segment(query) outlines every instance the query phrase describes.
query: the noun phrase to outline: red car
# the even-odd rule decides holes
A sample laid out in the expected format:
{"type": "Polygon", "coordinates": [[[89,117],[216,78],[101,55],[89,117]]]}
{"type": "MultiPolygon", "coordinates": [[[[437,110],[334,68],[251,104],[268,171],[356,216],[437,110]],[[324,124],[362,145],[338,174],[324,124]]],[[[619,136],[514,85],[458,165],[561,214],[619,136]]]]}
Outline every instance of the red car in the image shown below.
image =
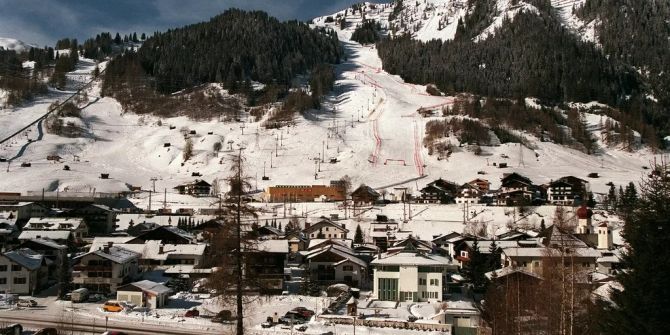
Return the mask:
{"type": "Polygon", "coordinates": [[[184,316],[187,317],[197,317],[199,316],[199,312],[197,309],[187,310],[184,316]]]}
{"type": "Polygon", "coordinates": [[[296,312],[299,314],[303,317],[307,319],[311,318],[315,313],[315,312],[304,307],[297,307],[291,310],[294,312],[296,312]]]}

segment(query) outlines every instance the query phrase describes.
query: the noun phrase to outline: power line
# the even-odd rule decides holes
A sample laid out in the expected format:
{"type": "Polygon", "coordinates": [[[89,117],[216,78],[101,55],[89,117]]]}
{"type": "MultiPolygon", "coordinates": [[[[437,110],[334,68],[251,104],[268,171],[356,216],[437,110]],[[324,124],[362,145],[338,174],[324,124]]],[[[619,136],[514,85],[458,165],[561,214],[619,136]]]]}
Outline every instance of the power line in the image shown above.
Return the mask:
{"type": "MultiPolygon", "coordinates": [[[[43,115],[34,121],[12,134],[5,138],[0,140],[0,144],[2,144],[17,136],[26,130],[39,122],[44,119],[48,116],[53,112],[59,109],[64,106],[64,105],[75,97],[91,84],[99,78],[95,77],[86,83],[61,103],[56,106],[51,108],[43,115]]],[[[106,70],[106,68],[100,72],[101,76],[106,70]]]]}

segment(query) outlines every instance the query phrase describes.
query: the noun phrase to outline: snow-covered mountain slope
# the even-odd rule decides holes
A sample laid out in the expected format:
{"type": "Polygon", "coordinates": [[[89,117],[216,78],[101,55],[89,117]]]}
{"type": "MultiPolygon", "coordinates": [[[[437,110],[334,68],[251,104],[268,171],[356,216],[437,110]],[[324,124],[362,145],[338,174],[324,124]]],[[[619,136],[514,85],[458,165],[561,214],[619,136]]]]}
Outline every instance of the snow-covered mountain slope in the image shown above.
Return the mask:
{"type": "MultiPolygon", "coordinates": [[[[376,4],[367,2],[362,4],[363,13],[366,19],[375,19],[391,32],[397,34],[410,34],[413,38],[424,41],[428,41],[434,39],[449,40],[455,37],[459,20],[474,10],[468,7],[468,0],[404,0],[396,13],[395,4],[376,4]]],[[[559,17],[565,26],[586,41],[595,42],[595,22],[582,22],[574,13],[574,9],[578,8],[584,4],[585,0],[550,0],[559,17]]],[[[483,40],[493,35],[495,31],[506,19],[513,20],[515,16],[522,12],[538,13],[538,9],[528,2],[507,0],[496,0],[495,5],[496,10],[491,15],[490,19],[491,23],[486,27],[475,37],[475,41],[483,40]]],[[[352,8],[330,15],[334,19],[345,17],[362,17],[360,12],[352,13],[352,8]]],[[[315,24],[323,24],[328,16],[315,19],[315,24]]]]}
{"type": "MultiPolygon", "coordinates": [[[[112,192],[127,191],[130,184],[150,189],[156,177],[156,191],[166,190],[173,199],[179,199],[171,190],[180,183],[201,179],[211,182],[228,174],[231,154],[240,146],[244,148],[247,172],[257,189],[279,184],[326,184],[345,175],[352,177],[354,186],[364,183],[383,190],[403,185],[415,191],[439,177],[463,183],[478,177],[489,179],[498,188],[503,174],[515,171],[526,175],[539,185],[569,174],[583,178],[595,171],[601,178],[591,180],[593,192],[606,192],[609,181],[619,184],[638,181],[645,172],[643,168],[655,158],[647,148],[629,152],[616,148],[604,148],[602,154],[593,156],[556,144],[540,141],[528,135],[534,149],[512,144],[483,147],[483,154],[477,156],[467,150],[456,150],[447,161],[430,156],[422,144],[425,124],[428,120],[417,113],[418,108],[438,108],[453,104],[454,97],[426,95],[426,87],[409,84],[381,69],[381,61],[374,46],[363,46],[348,39],[362,18],[359,14],[347,16],[348,26],[342,31],[337,23],[326,23],[326,18],[317,18],[314,24],[331,27],[337,31],[347,53],[347,60],[336,67],[338,79],[322,110],[309,112],[296,118],[296,126],[280,129],[266,129],[249,117],[243,116],[244,123],[231,123],[214,120],[200,122],[181,117],[163,119],[126,113],[115,99],[99,96],[99,83],[86,91],[88,101],[80,104],[83,108],[80,126],[85,130],[80,138],[67,138],[45,132],[44,124],[40,123],[0,147],[0,157],[9,160],[0,167],[0,191],[26,191],[55,190],[112,192]],[[194,144],[194,157],[185,162],[182,154],[187,136],[194,144]],[[212,149],[217,141],[223,144],[223,151],[216,155],[212,149]],[[63,159],[59,163],[45,159],[50,155],[58,155],[63,159]],[[500,169],[492,163],[507,163],[510,168],[500,169]],[[110,179],[100,179],[100,173],[110,173],[110,179]],[[21,167],[21,162],[30,162],[32,167],[21,167]],[[319,156],[325,161],[319,164],[319,156]]],[[[67,92],[53,91],[47,96],[21,108],[0,110],[0,139],[43,115],[51,103],[67,96],[67,92]]],[[[89,79],[95,63],[84,59],[70,76],[70,90],[89,79]]],[[[599,121],[597,116],[586,115],[591,130],[597,135],[599,121]]],[[[381,6],[375,16],[388,15],[390,8],[381,6]]]]}
{"type": "Polygon", "coordinates": [[[0,37],[0,48],[4,48],[6,50],[14,50],[18,52],[23,52],[28,50],[33,46],[16,39],[0,37]]]}

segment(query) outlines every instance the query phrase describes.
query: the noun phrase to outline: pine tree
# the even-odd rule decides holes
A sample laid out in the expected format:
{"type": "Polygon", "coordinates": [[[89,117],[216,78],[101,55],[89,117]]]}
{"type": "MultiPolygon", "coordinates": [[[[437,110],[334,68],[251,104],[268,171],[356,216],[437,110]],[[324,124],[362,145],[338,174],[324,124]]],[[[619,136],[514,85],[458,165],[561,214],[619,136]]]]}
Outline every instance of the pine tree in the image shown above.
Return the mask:
{"type": "Polygon", "coordinates": [[[481,291],[485,288],[487,281],[485,275],[486,270],[488,266],[489,261],[486,256],[481,253],[479,248],[479,244],[476,238],[473,243],[471,251],[469,254],[469,260],[466,264],[465,272],[468,277],[473,285],[473,289],[476,291],[481,291]]]}
{"type": "Polygon", "coordinates": [[[495,240],[492,240],[492,241],[489,247],[489,255],[490,253],[489,260],[488,271],[493,271],[501,268],[502,267],[501,262],[501,255],[502,251],[498,246],[495,240]]]}
{"type": "Polygon", "coordinates": [[[354,243],[357,244],[363,244],[364,242],[362,228],[361,230],[360,224],[358,224],[356,229],[354,239],[354,243]]]}
{"type": "Polygon", "coordinates": [[[122,41],[120,34],[117,32],[114,39],[114,43],[118,45],[120,45],[122,41]]]}
{"type": "Polygon", "coordinates": [[[667,318],[670,314],[670,275],[670,261],[670,249],[668,245],[670,238],[670,179],[668,175],[668,166],[664,164],[660,167],[662,174],[650,176],[640,184],[640,197],[633,205],[633,209],[625,218],[625,224],[622,234],[627,244],[623,257],[623,262],[628,270],[618,273],[617,280],[622,286],[622,290],[614,289],[611,295],[612,302],[600,301],[599,305],[603,307],[602,315],[599,323],[603,334],[670,334],[670,322],[667,318]]]}

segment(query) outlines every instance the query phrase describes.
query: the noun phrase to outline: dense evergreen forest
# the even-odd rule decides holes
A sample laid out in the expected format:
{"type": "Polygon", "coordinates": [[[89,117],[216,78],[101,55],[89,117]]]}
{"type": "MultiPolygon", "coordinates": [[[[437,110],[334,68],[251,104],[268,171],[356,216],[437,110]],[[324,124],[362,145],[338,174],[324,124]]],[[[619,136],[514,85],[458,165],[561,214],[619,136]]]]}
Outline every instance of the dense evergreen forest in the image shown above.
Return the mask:
{"type": "Polygon", "coordinates": [[[53,61],[54,55],[54,50],[50,48],[41,49],[31,48],[30,51],[20,54],[12,50],[5,50],[0,47],[0,89],[7,92],[6,103],[11,106],[16,106],[27,100],[32,99],[35,95],[46,93],[47,88],[43,81],[45,75],[45,67],[53,61]],[[23,61],[35,61],[34,69],[23,69],[23,61]]]}
{"type": "Polygon", "coordinates": [[[103,86],[103,94],[113,96],[138,113],[149,112],[159,106],[164,106],[166,102],[159,102],[162,96],[208,83],[218,83],[233,93],[240,93],[246,96],[248,105],[271,103],[291,97],[292,105],[301,107],[290,110],[301,112],[306,108],[319,106],[320,96],[332,89],[334,74],[332,68],[326,64],[339,63],[343,54],[337,36],[333,31],[322,29],[312,29],[306,24],[296,21],[281,22],[262,12],[250,12],[232,9],[208,21],[156,34],[148,38],[137,52],[128,51],[112,60],[108,65],[103,86]],[[311,75],[312,96],[305,96],[304,92],[290,91],[299,75],[311,75]],[[131,99],[142,97],[153,101],[153,107],[146,104],[141,105],[131,99]],[[252,80],[266,85],[263,90],[257,91],[252,88],[252,80]]]}
{"type": "Polygon", "coordinates": [[[374,20],[366,20],[363,24],[356,29],[352,35],[351,40],[358,42],[362,44],[371,44],[379,41],[380,37],[381,25],[374,20]]]}
{"type": "MultiPolygon", "coordinates": [[[[138,52],[140,63],[146,74],[155,79],[156,90],[163,93],[170,93],[205,83],[224,83],[225,88],[235,88],[245,81],[250,80],[268,84],[272,83],[289,84],[297,75],[306,73],[318,64],[325,63],[339,63],[342,53],[336,33],[323,30],[311,30],[308,25],[295,21],[291,21],[283,23],[262,12],[249,12],[233,9],[213,18],[209,21],[159,33],[147,39],[138,52]]],[[[114,72],[116,65],[121,64],[123,59],[110,63],[109,71],[114,72]]],[[[114,75],[107,80],[115,80],[114,75]]]]}
{"type": "MultiPolygon", "coordinates": [[[[539,9],[539,13],[524,12],[517,15],[513,21],[506,20],[493,36],[481,41],[474,40],[482,28],[488,26],[495,8],[489,0],[469,0],[470,12],[464,19],[460,20],[455,39],[443,42],[436,40],[426,42],[416,41],[405,35],[393,38],[385,38],[377,44],[384,69],[392,73],[401,75],[406,81],[423,84],[434,83],[443,91],[452,94],[456,92],[468,92],[490,97],[520,99],[524,97],[537,97],[547,104],[559,104],[564,101],[586,102],[595,100],[617,107],[622,112],[609,111],[608,115],[617,114],[626,127],[642,132],[644,143],[660,146],[659,135],[670,130],[667,112],[663,112],[662,105],[649,101],[643,93],[648,81],[638,75],[635,66],[641,64],[667,64],[669,57],[657,57],[653,55],[668,55],[667,36],[663,51],[656,47],[651,48],[652,56],[645,55],[646,45],[655,43],[656,38],[649,37],[649,42],[634,41],[624,47],[616,37],[621,26],[637,26],[628,33],[631,39],[641,34],[650,35],[653,28],[630,24],[630,18],[620,13],[614,16],[620,19],[608,29],[612,29],[610,46],[604,43],[606,49],[616,50],[621,56],[609,57],[593,44],[581,41],[577,36],[564,28],[554,12],[548,0],[536,0],[530,1],[539,9]],[[635,53],[627,53],[625,48],[638,48],[635,53]]],[[[605,12],[595,5],[607,6],[608,1],[591,0],[587,5],[596,8],[591,10],[584,9],[584,14],[605,12]]],[[[617,0],[621,3],[654,2],[617,0]]],[[[650,15],[649,11],[642,11],[637,15],[650,15]]],[[[402,6],[402,1],[395,6],[402,6]]]]}

